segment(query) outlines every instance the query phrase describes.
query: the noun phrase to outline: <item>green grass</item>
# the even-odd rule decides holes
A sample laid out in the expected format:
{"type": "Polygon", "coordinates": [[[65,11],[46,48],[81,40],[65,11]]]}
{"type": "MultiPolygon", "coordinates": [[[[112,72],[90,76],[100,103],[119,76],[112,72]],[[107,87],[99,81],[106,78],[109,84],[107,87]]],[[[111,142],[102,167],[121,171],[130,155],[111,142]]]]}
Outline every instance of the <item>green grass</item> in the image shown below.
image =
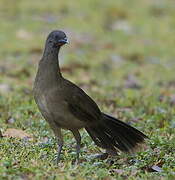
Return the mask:
{"type": "Polygon", "coordinates": [[[175,78],[174,74],[175,68],[175,52],[174,48],[175,36],[175,5],[174,1],[131,0],[106,1],[94,0],[80,0],[76,2],[69,0],[65,1],[33,0],[29,1],[15,0],[11,2],[0,0],[0,26],[1,30],[0,39],[1,46],[0,51],[0,128],[3,134],[9,128],[21,129],[33,136],[32,140],[4,137],[0,139],[0,179],[101,179],[105,180],[116,179],[175,179],[175,97],[175,78]],[[101,151],[92,141],[85,131],[81,131],[82,137],[81,165],[77,166],[72,163],[76,156],[74,147],[75,143],[71,133],[67,131],[64,132],[65,145],[63,151],[61,162],[58,167],[53,164],[56,156],[56,141],[50,128],[40,114],[34,102],[32,94],[32,88],[38,62],[41,56],[47,34],[54,29],[61,29],[66,32],[70,40],[70,44],[62,49],[60,58],[64,76],[82,87],[98,104],[102,110],[117,117],[133,125],[150,137],[143,150],[135,154],[129,155],[123,154],[114,158],[102,161],[93,159],[92,155],[101,151]],[[154,172],[151,168],[154,164],[161,168],[162,172],[154,172]],[[13,122],[9,123],[11,117],[13,122]]]}

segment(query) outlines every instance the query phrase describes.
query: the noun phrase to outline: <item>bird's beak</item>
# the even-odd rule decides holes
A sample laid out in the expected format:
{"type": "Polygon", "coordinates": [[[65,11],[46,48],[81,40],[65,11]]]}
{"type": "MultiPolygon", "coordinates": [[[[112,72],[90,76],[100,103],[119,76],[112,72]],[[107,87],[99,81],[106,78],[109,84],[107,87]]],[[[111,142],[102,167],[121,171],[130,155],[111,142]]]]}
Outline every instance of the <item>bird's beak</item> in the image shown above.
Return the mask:
{"type": "Polygon", "coordinates": [[[68,44],[69,42],[67,38],[62,39],[58,40],[58,44],[61,45],[68,44]]]}

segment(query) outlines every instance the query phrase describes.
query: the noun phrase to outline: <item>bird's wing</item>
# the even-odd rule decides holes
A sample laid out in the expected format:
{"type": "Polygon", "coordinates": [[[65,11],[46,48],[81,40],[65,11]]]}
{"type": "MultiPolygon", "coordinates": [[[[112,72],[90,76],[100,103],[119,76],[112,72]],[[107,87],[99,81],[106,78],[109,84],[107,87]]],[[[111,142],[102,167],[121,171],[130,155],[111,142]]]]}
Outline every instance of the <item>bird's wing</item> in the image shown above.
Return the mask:
{"type": "Polygon", "coordinates": [[[84,91],[74,84],[69,81],[67,81],[66,84],[67,84],[67,88],[71,90],[69,92],[69,96],[66,97],[66,102],[68,103],[68,107],[70,111],[75,117],[81,121],[89,122],[93,122],[96,121],[96,122],[100,120],[101,112],[97,105],[84,91]]]}

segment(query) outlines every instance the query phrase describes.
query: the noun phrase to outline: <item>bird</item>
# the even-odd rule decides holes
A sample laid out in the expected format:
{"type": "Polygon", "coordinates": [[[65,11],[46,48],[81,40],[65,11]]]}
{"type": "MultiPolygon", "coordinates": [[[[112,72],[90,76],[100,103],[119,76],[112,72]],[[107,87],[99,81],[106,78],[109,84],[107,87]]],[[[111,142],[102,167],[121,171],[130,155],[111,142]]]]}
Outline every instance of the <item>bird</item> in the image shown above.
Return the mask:
{"type": "Polygon", "coordinates": [[[59,61],[59,53],[62,46],[68,43],[68,39],[66,35],[63,31],[59,30],[55,30],[50,32],[45,42],[45,46],[41,60],[39,61],[38,70],[35,78],[33,90],[34,98],[37,105],[41,113],[44,118],[49,124],[54,133],[57,140],[58,145],[57,156],[57,164],[60,160],[60,156],[64,142],[63,140],[62,129],[71,131],[76,141],[76,160],[79,161],[79,157],[81,144],[81,136],[79,130],[84,128],[87,132],[96,145],[103,149],[107,152],[111,152],[116,153],[119,151],[126,152],[132,152],[139,144],[143,143],[147,137],[145,134],[133,127],[124,122],[101,111],[100,109],[93,99],[86,94],[82,89],[73,83],[63,77],[60,70],[59,61]]]}

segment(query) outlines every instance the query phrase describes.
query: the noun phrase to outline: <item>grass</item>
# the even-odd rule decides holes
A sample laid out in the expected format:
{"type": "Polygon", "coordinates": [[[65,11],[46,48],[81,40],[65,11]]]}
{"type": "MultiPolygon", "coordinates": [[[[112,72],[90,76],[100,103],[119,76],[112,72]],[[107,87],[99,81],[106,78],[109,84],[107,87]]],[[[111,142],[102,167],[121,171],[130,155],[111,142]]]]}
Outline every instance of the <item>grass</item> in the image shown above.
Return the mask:
{"type": "Polygon", "coordinates": [[[21,129],[32,136],[32,140],[6,137],[0,138],[0,179],[101,179],[105,180],[116,179],[175,179],[175,81],[174,77],[175,65],[174,61],[175,55],[174,47],[175,37],[174,11],[175,5],[173,1],[129,0],[107,1],[91,0],[75,2],[70,0],[64,1],[47,1],[35,0],[27,1],[17,0],[10,4],[6,0],[1,0],[0,7],[1,34],[0,39],[1,44],[0,53],[0,127],[3,134],[9,128],[21,129]],[[135,154],[129,155],[123,154],[115,158],[102,161],[92,159],[92,155],[100,152],[99,148],[95,146],[85,131],[81,131],[83,139],[81,156],[82,162],[78,167],[71,163],[75,157],[74,140],[70,132],[64,131],[65,144],[62,156],[62,160],[58,167],[53,164],[56,154],[56,141],[50,128],[40,114],[34,102],[32,94],[32,87],[37,68],[38,62],[41,56],[46,36],[52,29],[63,29],[67,34],[70,40],[70,44],[62,49],[60,58],[63,73],[65,77],[70,79],[84,89],[88,94],[94,98],[102,110],[117,117],[133,125],[150,137],[143,150],[135,154]],[[153,166],[161,168],[161,170],[154,170],[153,166]]]}

